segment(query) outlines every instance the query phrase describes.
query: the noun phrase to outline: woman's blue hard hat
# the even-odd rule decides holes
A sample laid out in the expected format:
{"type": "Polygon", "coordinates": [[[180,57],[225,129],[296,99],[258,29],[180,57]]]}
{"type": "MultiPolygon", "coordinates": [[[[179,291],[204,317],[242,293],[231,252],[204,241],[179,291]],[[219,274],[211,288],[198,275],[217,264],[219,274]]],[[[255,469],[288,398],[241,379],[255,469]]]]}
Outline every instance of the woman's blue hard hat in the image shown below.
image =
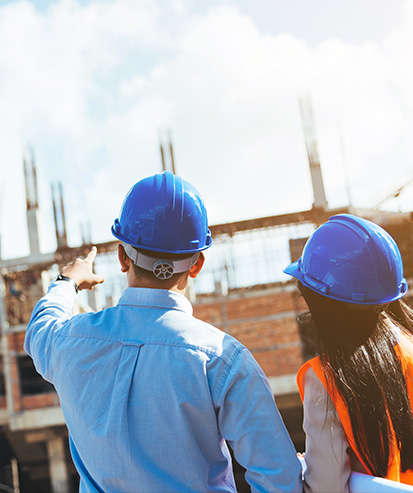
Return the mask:
{"type": "Polygon", "coordinates": [[[128,192],[122,205],[119,216],[115,221],[111,229],[114,236],[123,242],[144,250],[177,254],[187,254],[199,252],[210,247],[212,243],[211,233],[208,227],[207,214],[203,199],[195,187],[180,177],[175,175],[170,171],[166,171],[143,179],[136,183],[128,192]]]}
{"type": "Polygon", "coordinates": [[[392,237],[382,228],[376,224],[363,218],[349,214],[341,214],[333,216],[325,223],[316,229],[306,242],[301,256],[298,261],[291,263],[283,272],[298,279],[302,284],[324,296],[349,303],[371,305],[385,304],[397,300],[406,294],[408,288],[406,280],[403,276],[403,262],[398,246],[392,237]]]}

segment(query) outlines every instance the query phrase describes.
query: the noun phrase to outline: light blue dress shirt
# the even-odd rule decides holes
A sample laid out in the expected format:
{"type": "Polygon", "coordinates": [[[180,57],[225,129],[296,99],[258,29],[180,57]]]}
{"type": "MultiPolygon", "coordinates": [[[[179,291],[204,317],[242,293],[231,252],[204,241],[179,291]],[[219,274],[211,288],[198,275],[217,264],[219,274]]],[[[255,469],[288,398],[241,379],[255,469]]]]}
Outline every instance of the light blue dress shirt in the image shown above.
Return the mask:
{"type": "Polygon", "coordinates": [[[249,351],[232,337],[212,326],[193,317],[191,304],[184,296],[167,290],[127,288],[117,306],[99,312],[71,316],[75,294],[72,284],[65,282],[51,283],[47,294],[36,305],[26,333],[25,349],[32,358],[39,373],[56,387],[69,432],[70,447],[73,459],[81,478],[80,492],[145,492],[149,493],[186,492],[236,492],[229,452],[225,440],[230,444],[239,463],[247,469],[246,478],[253,492],[299,492],[301,468],[291,441],[276,407],[267,379],[249,351]]]}

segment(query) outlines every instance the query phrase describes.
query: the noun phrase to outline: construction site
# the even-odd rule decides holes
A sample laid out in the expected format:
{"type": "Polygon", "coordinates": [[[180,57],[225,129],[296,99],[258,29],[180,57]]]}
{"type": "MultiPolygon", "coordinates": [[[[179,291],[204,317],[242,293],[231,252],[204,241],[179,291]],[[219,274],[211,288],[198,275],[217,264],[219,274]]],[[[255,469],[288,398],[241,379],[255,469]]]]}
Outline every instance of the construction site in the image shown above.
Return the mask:
{"type": "MultiPolygon", "coordinates": [[[[403,257],[405,276],[410,287],[413,282],[413,212],[387,212],[383,205],[370,209],[358,209],[350,205],[336,209],[329,208],[324,187],[311,108],[304,101],[301,108],[308,157],[311,177],[314,195],[312,209],[210,226],[214,243],[202,273],[190,286],[187,295],[194,307],[194,315],[232,335],[249,348],[268,377],[277,404],[297,451],[304,451],[304,435],[302,429],[302,407],[296,384],[296,374],[303,362],[311,356],[301,338],[297,318],[301,308],[295,284],[282,271],[287,264],[298,259],[308,236],[332,215],[340,213],[352,213],[376,222],[389,232],[397,242],[403,257]]],[[[83,245],[68,246],[65,211],[62,187],[52,190],[57,247],[56,252],[40,252],[38,217],[40,213],[35,162],[30,159],[24,161],[27,221],[30,255],[24,258],[0,259],[0,342],[0,491],[42,493],[67,493],[78,491],[78,476],[70,457],[66,427],[55,389],[37,373],[30,358],[23,350],[25,332],[32,310],[62,266],[75,258],[86,254],[93,243],[89,236],[85,235],[83,245]]],[[[75,312],[104,309],[115,304],[126,285],[117,265],[117,240],[96,245],[98,250],[94,271],[105,276],[105,284],[79,294],[75,312]]],[[[162,169],[170,165],[175,172],[172,144],[167,149],[161,148],[162,169]]],[[[245,491],[242,480],[242,470],[237,469],[239,491],[245,491]]],[[[411,289],[406,298],[408,302],[412,297],[411,289]]],[[[388,195],[393,197],[399,190],[388,195]]]]}

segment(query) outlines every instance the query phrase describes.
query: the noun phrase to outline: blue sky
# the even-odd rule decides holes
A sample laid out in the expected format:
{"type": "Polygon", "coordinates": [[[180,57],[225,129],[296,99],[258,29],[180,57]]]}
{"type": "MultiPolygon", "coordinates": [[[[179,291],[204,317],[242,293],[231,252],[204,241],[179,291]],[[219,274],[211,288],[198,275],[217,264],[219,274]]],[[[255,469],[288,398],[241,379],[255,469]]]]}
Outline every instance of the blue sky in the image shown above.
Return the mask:
{"type": "MultiPolygon", "coordinates": [[[[33,147],[39,172],[42,242],[44,252],[55,248],[49,183],[63,181],[70,245],[80,243],[80,223],[91,222],[94,242],[111,240],[110,226],[129,187],[142,177],[160,170],[159,137],[171,130],[178,173],[195,184],[206,199],[211,224],[308,209],[313,200],[298,101],[307,92],[312,98],[320,156],[328,200],[331,208],[348,204],[344,169],[346,165],[354,205],[367,208],[411,176],[413,157],[413,62],[413,1],[409,0],[318,1],[314,0],[219,1],[171,0],[108,0],[0,1],[0,231],[2,238],[2,256],[8,258],[27,254],[22,163],[28,143],[33,147]]],[[[396,200],[386,203],[387,208],[412,210],[411,187],[396,200]]]]}

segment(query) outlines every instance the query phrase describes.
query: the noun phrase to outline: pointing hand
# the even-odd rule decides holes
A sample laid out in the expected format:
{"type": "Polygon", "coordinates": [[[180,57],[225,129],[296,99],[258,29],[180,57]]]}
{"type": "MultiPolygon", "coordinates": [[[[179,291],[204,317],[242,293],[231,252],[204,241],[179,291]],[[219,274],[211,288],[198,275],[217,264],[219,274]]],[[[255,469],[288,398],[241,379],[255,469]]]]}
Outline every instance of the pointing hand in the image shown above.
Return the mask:
{"type": "Polygon", "coordinates": [[[92,289],[97,284],[104,282],[104,277],[93,274],[93,263],[97,253],[97,249],[94,245],[88,254],[85,258],[78,258],[73,262],[63,267],[61,271],[61,274],[74,280],[79,285],[79,290],[86,289],[92,289]]]}

